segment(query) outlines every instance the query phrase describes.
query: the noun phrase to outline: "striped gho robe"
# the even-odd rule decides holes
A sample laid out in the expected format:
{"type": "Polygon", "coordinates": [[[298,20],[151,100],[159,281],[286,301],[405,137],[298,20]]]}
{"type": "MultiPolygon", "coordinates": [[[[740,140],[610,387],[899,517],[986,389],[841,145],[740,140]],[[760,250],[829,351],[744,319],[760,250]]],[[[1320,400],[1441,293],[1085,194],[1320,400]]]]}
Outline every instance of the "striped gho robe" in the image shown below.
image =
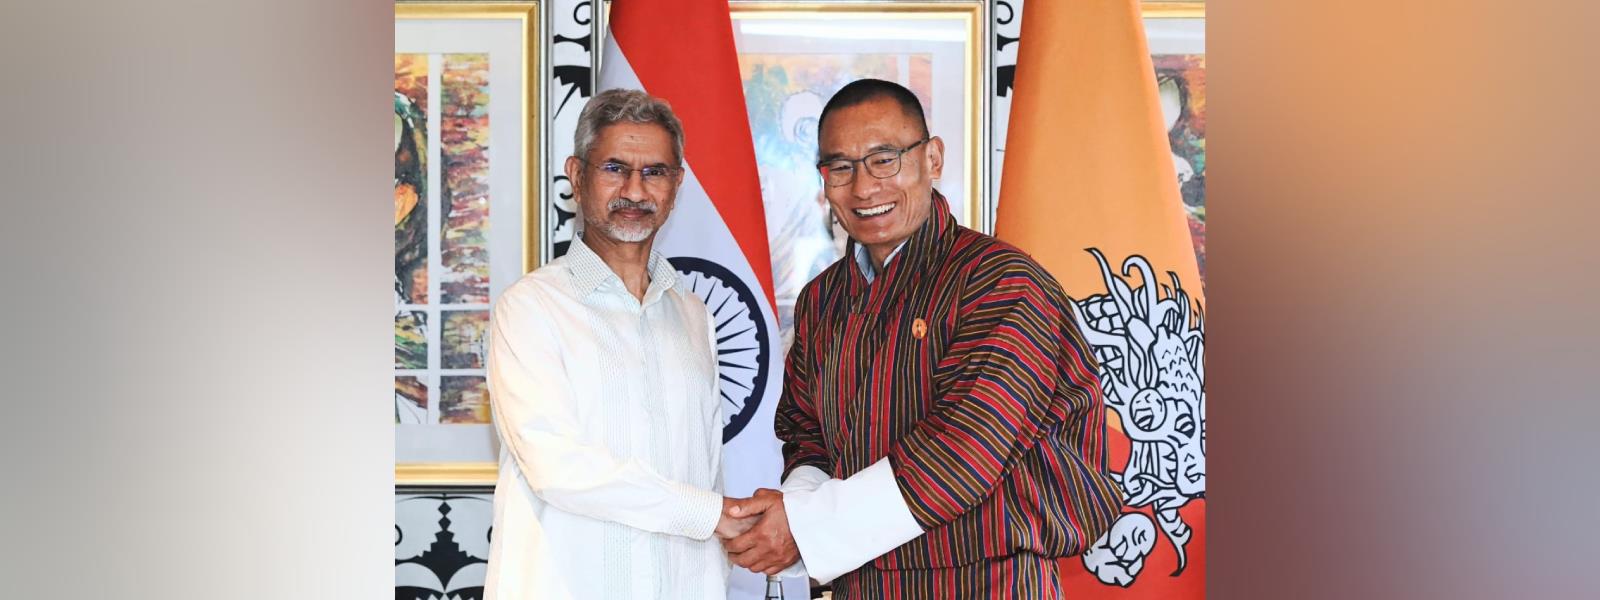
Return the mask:
{"type": "Polygon", "coordinates": [[[1059,558],[1077,555],[1108,529],[1122,502],[1106,467],[1105,412],[1094,359],[1074,319],[1062,288],[1039,264],[1014,247],[955,223],[945,199],[935,191],[930,217],[870,285],[856,266],[854,240],[845,256],[808,284],[797,300],[795,333],[775,422],[785,458],[785,475],[806,464],[843,479],[888,456],[900,491],[924,534],[832,582],[835,598],[1051,598],[1060,596],[1059,558]]]}

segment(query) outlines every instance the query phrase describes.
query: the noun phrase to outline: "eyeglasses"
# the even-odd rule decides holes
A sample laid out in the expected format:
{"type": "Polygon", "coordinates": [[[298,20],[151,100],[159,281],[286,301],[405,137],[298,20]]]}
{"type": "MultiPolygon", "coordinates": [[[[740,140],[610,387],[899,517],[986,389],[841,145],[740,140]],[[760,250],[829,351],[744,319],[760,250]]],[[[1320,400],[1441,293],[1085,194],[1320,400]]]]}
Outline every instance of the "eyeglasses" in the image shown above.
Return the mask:
{"type": "Polygon", "coordinates": [[[602,184],[608,186],[619,186],[624,185],[631,179],[633,172],[639,172],[643,185],[648,187],[663,188],[671,182],[674,175],[683,169],[659,165],[653,165],[636,168],[618,162],[610,161],[594,164],[586,160],[578,159],[586,165],[594,167],[598,174],[598,181],[602,184]]]}
{"type": "Polygon", "coordinates": [[[855,163],[861,163],[867,173],[878,179],[892,178],[901,171],[902,163],[901,156],[932,138],[924,138],[902,149],[887,149],[869,154],[859,159],[831,159],[820,162],[816,165],[828,186],[833,187],[848,185],[854,181],[856,174],[855,163]]]}

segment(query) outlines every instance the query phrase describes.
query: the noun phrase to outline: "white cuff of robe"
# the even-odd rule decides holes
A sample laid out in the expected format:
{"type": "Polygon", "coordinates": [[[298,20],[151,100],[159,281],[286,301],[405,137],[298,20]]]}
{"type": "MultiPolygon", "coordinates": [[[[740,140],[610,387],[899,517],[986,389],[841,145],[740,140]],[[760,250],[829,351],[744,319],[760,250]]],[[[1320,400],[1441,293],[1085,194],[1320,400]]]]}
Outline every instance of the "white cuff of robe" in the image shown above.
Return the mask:
{"type": "MultiPolygon", "coordinates": [[[[782,482],[779,491],[785,494],[798,491],[812,491],[818,488],[822,483],[831,480],[830,476],[819,468],[807,465],[798,467],[782,482]]],[[[784,578],[805,577],[807,573],[804,560],[799,560],[779,573],[779,577],[784,578]]]]}
{"type": "Polygon", "coordinates": [[[719,493],[680,484],[673,484],[678,490],[682,501],[681,505],[667,525],[665,533],[684,536],[693,539],[702,541],[710,539],[721,517],[722,505],[724,497],[719,493]]]}
{"type": "Polygon", "coordinates": [[[825,584],[898,547],[924,533],[901,494],[888,458],[884,458],[847,479],[828,479],[812,490],[799,489],[784,493],[783,499],[791,533],[799,550],[804,568],[811,578],[825,584]]]}
{"type": "Polygon", "coordinates": [[[814,466],[805,465],[795,468],[781,485],[779,491],[785,494],[796,491],[814,491],[823,483],[832,479],[827,473],[814,466]]]}

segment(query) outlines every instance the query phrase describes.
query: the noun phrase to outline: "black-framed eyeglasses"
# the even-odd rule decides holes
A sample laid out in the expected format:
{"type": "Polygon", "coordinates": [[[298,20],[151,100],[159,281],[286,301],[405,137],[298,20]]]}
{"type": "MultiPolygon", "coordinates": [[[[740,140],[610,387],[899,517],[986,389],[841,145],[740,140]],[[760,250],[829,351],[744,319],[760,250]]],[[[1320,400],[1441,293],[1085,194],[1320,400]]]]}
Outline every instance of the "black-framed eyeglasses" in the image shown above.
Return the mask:
{"type": "Polygon", "coordinates": [[[896,176],[901,171],[903,155],[920,145],[929,141],[932,137],[926,137],[904,148],[877,151],[858,159],[835,158],[819,162],[816,166],[826,184],[831,187],[848,185],[854,181],[856,174],[856,164],[860,163],[867,173],[878,179],[885,179],[896,176]]]}
{"type": "Polygon", "coordinates": [[[643,185],[653,187],[661,187],[671,182],[674,175],[683,169],[661,165],[652,165],[636,168],[616,161],[607,161],[596,164],[583,159],[579,159],[582,163],[595,169],[600,183],[610,186],[616,186],[625,185],[631,178],[634,172],[639,172],[643,185]]]}

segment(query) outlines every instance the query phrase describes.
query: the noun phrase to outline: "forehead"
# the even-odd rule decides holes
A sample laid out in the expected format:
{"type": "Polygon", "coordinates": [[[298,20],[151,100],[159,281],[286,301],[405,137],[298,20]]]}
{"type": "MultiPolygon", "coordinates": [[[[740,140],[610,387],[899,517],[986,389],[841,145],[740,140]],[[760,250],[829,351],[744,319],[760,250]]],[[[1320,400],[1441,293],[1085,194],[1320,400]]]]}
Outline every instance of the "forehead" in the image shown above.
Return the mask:
{"type": "Polygon", "coordinates": [[[880,145],[900,145],[913,142],[920,137],[920,130],[914,118],[906,113],[896,101],[887,97],[879,97],[829,113],[819,133],[819,152],[824,155],[835,153],[849,153],[880,145]]]}
{"type": "Polygon", "coordinates": [[[623,159],[643,163],[670,162],[673,154],[673,146],[670,133],[662,126],[654,123],[643,123],[621,122],[603,127],[598,133],[591,149],[591,160],[623,159]]]}

